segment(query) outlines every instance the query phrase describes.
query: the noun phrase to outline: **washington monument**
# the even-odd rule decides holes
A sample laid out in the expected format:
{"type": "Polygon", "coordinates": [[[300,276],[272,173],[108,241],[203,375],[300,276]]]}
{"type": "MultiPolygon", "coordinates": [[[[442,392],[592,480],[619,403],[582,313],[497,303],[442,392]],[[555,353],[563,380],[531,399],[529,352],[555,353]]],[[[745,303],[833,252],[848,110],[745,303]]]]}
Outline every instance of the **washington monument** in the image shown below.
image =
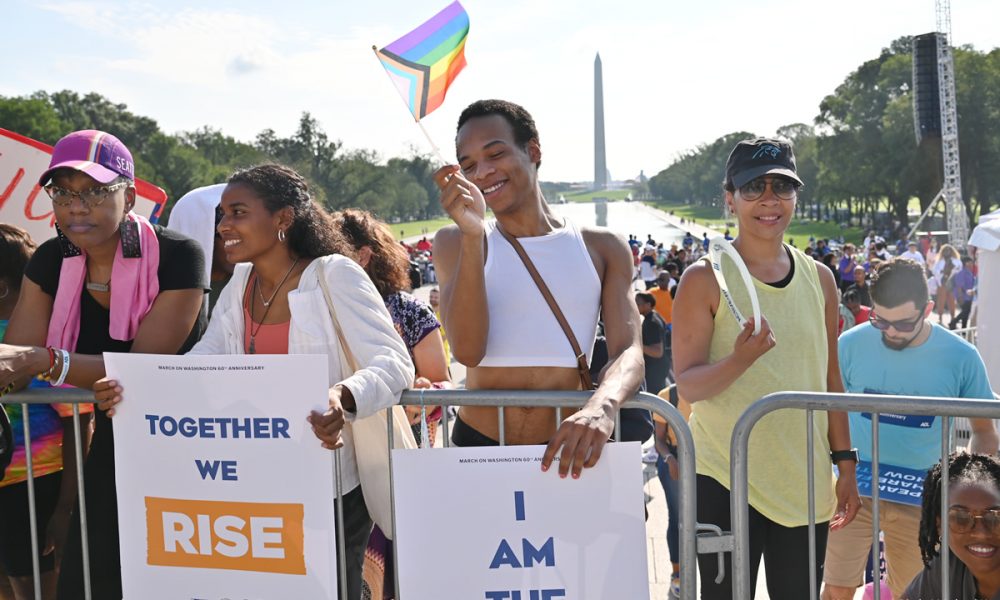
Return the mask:
{"type": "Polygon", "coordinates": [[[595,101],[594,102],[595,126],[594,139],[595,143],[594,168],[594,188],[598,190],[607,189],[607,171],[605,145],[603,94],[602,65],[599,52],[595,58],[594,69],[595,101]]]}

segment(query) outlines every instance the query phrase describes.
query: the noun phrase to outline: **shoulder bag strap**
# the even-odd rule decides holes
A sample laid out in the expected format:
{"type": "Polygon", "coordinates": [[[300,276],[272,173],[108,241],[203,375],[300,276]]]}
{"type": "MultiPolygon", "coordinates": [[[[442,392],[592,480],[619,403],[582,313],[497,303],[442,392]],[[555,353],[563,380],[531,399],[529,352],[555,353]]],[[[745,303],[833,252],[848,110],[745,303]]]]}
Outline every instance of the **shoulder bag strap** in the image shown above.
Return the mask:
{"type": "Polygon", "coordinates": [[[576,358],[580,379],[584,390],[594,389],[586,356],[582,350],[569,324],[548,287],[540,275],[521,244],[517,240],[502,229],[498,222],[496,228],[513,248],[521,260],[549,307],[563,331],[571,346],[576,358]]]}
{"type": "Polygon", "coordinates": [[[322,267],[320,267],[318,275],[318,280],[333,323],[333,326],[348,366],[352,373],[359,371],[359,365],[353,354],[344,335],[337,316],[329,289],[322,267]]]}

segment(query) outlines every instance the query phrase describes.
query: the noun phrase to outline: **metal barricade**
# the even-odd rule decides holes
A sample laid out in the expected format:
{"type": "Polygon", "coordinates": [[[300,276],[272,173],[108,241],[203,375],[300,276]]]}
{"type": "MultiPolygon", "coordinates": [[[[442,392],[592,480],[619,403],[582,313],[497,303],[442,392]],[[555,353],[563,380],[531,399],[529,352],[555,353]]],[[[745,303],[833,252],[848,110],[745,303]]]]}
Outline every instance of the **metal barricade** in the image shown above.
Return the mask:
{"type": "Polygon", "coordinates": [[[90,562],[83,471],[83,449],[81,436],[79,404],[94,403],[93,393],[89,390],[68,389],[27,389],[3,398],[9,403],[13,402],[22,404],[22,415],[27,473],[27,484],[30,526],[34,596],[35,600],[41,600],[42,596],[38,541],[38,527],[35,498],[34,476],[29,411],[29,405],[60,403],[73,405],[74,448],[77,469],[78,509],[80,517],[82,557],[84,584],[84,599],[91,600],[90,562]]]}
{"type": "MultiPolygon", "coordinates": [[[[663,417],[674,432],[677,440],[679,468],[679,504],[681,599],[692,600],[696,599],[696,502],[694,445],[690,430],[683,416],[668,402],[652,394],[640,393],[625,403],[624,407],[647,409],[663,417]]],[[[580,408],[592,393],[579,391],[409,390],[404,393],[400,403],[404,405],[461,406],[482,406],[497,407],[500,426],[500,444],[504,445],[503,407],[555,407],[557,424],[562,421],[562,408],[580,408]]],[[[41,577],[39,559],[37,514],[36,510],[29,412],[29,405],[59,403],[72,404],[74,430],[80,432],[79,404],[93,403],[92,391],[80,389],[28,389],[5,397],[7,401],[22,404],[27,473],[28,497],[33,559],[33,577],[36,600],[41,600],[41,577]]],[[[78,509],[80,516],[85,600],[91,600],[90,562],[83,466],[83,448],[81,436],[76,435],[74,451],[77,465],[78,509]]],[[[341,455],[338,450],[335,455],[337,546],[341,573],[346,572],[341,455]]],[[[442,410],[442,433],[445,445],[450,445],[450,417],[447,410],[442,410]]],[[[340,577],[341,597],[347,597],[346,578],[340,577]]],[[[391,421],[387,430],[387,444],[393,446],[391,421]]],[[[620,417],[616,422],[616,436],[620,429],[620,417]]],[[[390,494],[393,489],[390,470],[390,494]]],[[[398,568],[396,587],[398,599],[398,568]]]]}
{"type": "MultiPolygon", "coordinates": [[[[663,417],[675,433],[677,440],[679,468],[679,505],[681,600],[696,600],[696,511],[695,464],[693,439],[685,418],[667,401],[649,393],[639,393],[622,407],[647,409],[663,417]]],[[[400,404],[415,406],[474,406],[497,407],[501,445],[505,445],[504,432],[504,407],[544,407],[556,409],[556,423],[562,423],[562,408],[580,408],[590,397],[592,392],[576,391],[443,390],[410,390],[403,393],[400,404]]],[[[450,446],[449,424],[450,416],[445,408],[442,418],[442,434],[445,446],[450,446]]],[[[401,599],[398,578],[399,569],[395,569],[397,598],[401,599]]],[[[392,447],[392,429],[390,423],[387,436],[388,445],[392,447]]],[[[620,417],[616,421],[616,437],[621,428],[620,417]]]]}
{"type": "MultiPolygon", "coordinates": [[[[733,552],[733,598],[750,598],[752,594],[749,552],[748,445],[751,432],[756,423],[769,413],[783,409],[805,409],[807,420],[807,457],[813,453],[813,411],[870,412],[872,419],[872,507],[873,531],[872,550],[877,561],[879,545],[879,464],[878,447],[880,414],[893,413],[942,417],[941,463],[943,474],[948,472],[948,457],[952,450],[951,437],[951,417],[1000,419],[1000,402],[951,398],[792,392],[781,392],[768,395],[756,401],[741,415],[734,428],[731,440],[731,505],[733,552]]],[[[815,543],[815,506],[813,500],[815,477],[813,460],[807,460],[811,599],[816,600],[815,543]]],[[[948,485],[941,485],[941,538],[946,541],[941,544],[942,598],[949,598],[948,519],[948,485]]],[[[875,600],[880,598],[879,585],[873,587],[875,600]]]]}
{"type": "Polygon", "coordinates": [[[952,334],[953,333],[963,338],[963,339],[971,344],[976,345],[977,341],[977,328],[974,326],[970,327],[957,329],[952,330],[952,334]]]}

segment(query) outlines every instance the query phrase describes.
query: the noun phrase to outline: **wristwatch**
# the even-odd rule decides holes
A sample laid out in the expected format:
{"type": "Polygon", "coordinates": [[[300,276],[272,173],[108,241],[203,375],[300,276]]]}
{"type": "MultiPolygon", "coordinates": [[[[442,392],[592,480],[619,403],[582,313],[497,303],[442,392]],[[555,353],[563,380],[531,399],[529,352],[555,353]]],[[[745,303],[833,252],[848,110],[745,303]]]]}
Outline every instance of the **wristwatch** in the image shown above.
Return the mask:
{"type": "Polygon", "coordinates": [[[853,448],[849,450],[844,450],[832,451],[830,454],[831,461],[836,464],[842,461],[849,460],[855,463],[859,463],[859,454],[857,448],[853,448]]]}

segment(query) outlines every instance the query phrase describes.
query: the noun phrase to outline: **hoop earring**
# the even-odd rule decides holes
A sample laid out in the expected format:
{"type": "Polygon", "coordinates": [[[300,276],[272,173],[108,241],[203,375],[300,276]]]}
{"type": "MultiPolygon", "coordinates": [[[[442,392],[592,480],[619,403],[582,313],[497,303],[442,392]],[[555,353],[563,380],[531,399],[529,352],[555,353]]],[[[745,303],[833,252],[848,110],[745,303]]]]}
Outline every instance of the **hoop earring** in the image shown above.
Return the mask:
{"type": "Polygon", "coordinates": [[[4,283],[4,291],[2,295],[0,295],[0,300],[3,300],[7,298],[9,294],[10,290],[10,286],[8,284],[4,283]]]}
{"type": "Polygon", "coordinates": [[[284,230],[279,229],[277,234],[277,238],[279,242],[285,242],[287,236],[286,235],[284,230]]]}

